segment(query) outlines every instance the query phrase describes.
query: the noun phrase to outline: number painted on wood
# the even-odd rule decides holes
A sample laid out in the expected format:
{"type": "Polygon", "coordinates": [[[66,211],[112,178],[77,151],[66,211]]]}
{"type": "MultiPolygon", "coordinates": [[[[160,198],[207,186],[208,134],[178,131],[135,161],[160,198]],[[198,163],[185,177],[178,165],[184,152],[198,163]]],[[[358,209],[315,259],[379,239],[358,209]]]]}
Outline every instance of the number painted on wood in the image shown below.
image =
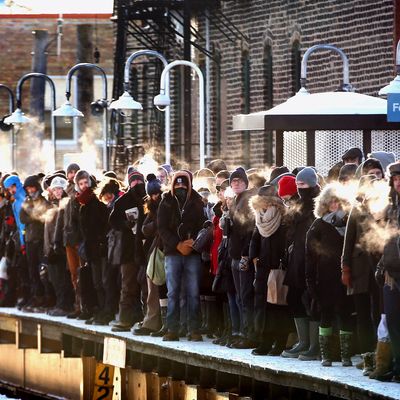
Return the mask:
{"type": "Polygon", "coordinates": [[[97,363],[96,367],[94,387],[94,391],[93,395],[92,400],[112,400],[114,388],[113,386],[114,376],[114,367],[112,366],[100,363],[97,363]]]}
{"type": "Polygon", "coordinates": [[[104,385],[107,386],[109,381],[110,381],[109,372],[109,368],[107,365],[101,372],[99,375],[99,380],[102,381],[103,381],[104,385]]]}
{"type": "Polygon", "coordinates": [[[97,388],[97,394],[98,396],[101,392],[105,392],[104,393],[97,397],[96,396],[96,400],[107,400],[109,396],[111,393],[110,387],[106,387],[102,386],[97,388]]]}

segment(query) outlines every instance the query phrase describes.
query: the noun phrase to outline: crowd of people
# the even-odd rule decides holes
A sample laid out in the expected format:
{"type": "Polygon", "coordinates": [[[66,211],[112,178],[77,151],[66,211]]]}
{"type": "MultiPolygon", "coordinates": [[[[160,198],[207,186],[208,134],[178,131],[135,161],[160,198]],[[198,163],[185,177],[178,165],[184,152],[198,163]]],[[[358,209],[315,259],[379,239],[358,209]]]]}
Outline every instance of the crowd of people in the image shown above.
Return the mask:
{"type": "Polygon", "coordinates": [[[97,178],[74,164],[48,175],[39,173],[22,180],[16,172],[2,175],[0,195],[0,307],[16,307],[26,313],[46,313],[52,316],[82,319],[87,324],[110,325],[113,331],[131,331],[135,335],[150,335],[166,341],[177,341],[184,337],[195,342],[210,338],[214,344],[236,349],[252,349],[252,354],[297,358],[302,361],[319,360],[327,367],[337,360],[345,367],[352,366],[352,355],[362,354],[362,362],[356,366],[372,379],[400,382],[400,244],[399,233],[400,161],[396,161],[393,152],[375,152],[365,157],[358,147],[346,152],[325,178],[313,167],[298,167],[291,171],[283,165],[267,170],[246,170],[241,167],[229,172],[223,160],[214,160],[205,168],[192,173],[188,170],[175,170],[169,165],[162,165],[145,177],[136,165],[129,167],[123,183],[112,170],[97,178]]]}

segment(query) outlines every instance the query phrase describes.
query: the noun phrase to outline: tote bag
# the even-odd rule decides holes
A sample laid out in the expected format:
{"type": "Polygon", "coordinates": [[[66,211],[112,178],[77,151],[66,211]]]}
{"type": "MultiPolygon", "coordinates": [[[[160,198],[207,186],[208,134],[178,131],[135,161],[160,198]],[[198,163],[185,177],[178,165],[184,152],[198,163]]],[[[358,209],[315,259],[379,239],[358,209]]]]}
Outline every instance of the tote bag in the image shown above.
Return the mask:
{"type": "Polygon", "coordinates": [[[271,304],[282,305],[287,305],[286,299],[288,291],[288,286],[283,284],[285,278],[286,272],[280,265],[280,269],[271,269],[268,277],[267,288],[267,302],[271,304]]]}
{"type": "Polygon", "coordinates": [[[164,285],[166,281],[165,264],[165,256],[163,252],[156,246],[155,246],[150,255],[147,266],[146,273],[147,275],[154,284],[158,286],[164,285]]]}

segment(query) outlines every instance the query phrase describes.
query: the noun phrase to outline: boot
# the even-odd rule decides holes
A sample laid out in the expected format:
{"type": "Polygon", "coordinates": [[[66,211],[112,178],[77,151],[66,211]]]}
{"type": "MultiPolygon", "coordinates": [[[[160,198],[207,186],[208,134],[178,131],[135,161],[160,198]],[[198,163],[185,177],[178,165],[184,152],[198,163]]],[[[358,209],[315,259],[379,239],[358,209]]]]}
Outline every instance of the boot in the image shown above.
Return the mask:
{"type": "Polygon", "coordinates": [[[352,333],[350,332],[340,331],[340,346],[341,354],[342,366],[347,367],[351,366],[353,365],[351,359],[351,353],[352,333]]]}
{"type": "Polygon", "coordinates": [[[321,359],[321,365],[325,367],[333,366],[332,365],[332,327],[326,328],[319,327],[319,340],[321,359]]]}
{"type": "Polygon", "coordinates": [[[369,374],[373,372],[374,368],[374,361],[375,353],[371,352],[369,352],[362,354],[362,356],[364,361],[363,376],[369,376],[369,374]]]}
{"type": "Polygon", "coordinates": [[[212,344],[216,344],[224,346],[226,345],[229,338],[231,334],[232,329],[230,315],[229,309],[229,305],[226,301],[223,304],[223,323],[224,329],[220,338],[215,339],[212,344]]]}
{"type": "Polygon", "coordinates": [[[287,358],[298,358],[301,352],[309,350],[309,318],[295,318],[295,322],[298,338],[298,343],[294,345],[291,349],[282,351],[281,356],[287,358]]]}
{"type": "MultiPolygon", "coordinates": [[[[150,336],[155,337],[163,337],[167,332],[166,322],[167,312],[167,307],[161,305],[160,307],[161,319],[162,323],[162,327],[158,331],[150,333],[150,336]]],[[[161,299],[160,302],[161,304],[161,299]]]]}
{"type": "Polygon", "coordinates": [[[205,330],[208,338],[214,338],[214,334],[216,331],[216,297],[214,296],[205,296],[206,316],[206,321],[205,330]]]}
{"type": "Polygon", "coordinates": [[[376,360],[375,369],[369,374],[369,378],[374,379],[381,381],[388,381],[393,377],[392,370],[392,351],[390,342],[384,342],[378,341],[377,345],[376,354],[376,360]]]}
{"type": "Polygon", "coordinates": [[[303,361],[309,361],[318,360],[319,358],[319,352],[320,348],[319,343],[319,322],[317,321],[310,321],[309,324],[309,335],[310,345],[309,349],[305,352],[301,352],[298,358],[303,361]]]}

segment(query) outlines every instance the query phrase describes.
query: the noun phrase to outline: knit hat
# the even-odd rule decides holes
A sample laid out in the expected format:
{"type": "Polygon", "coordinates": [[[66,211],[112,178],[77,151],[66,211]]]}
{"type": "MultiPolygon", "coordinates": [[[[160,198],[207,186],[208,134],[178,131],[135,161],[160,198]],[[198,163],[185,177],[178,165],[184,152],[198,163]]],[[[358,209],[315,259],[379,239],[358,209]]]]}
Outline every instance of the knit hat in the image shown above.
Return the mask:
{"type": "Polygon", "coordinates": [[[270,174],[269,181],[270,182],[274,181],[276,178],[283,174],[288,173],[290,172],[288,168],[285,166],[281,166],[273,169],[270,174]]]}
{"type": "Polygon", "coordinates": [[[161,187],[162,185],[160,180],[153,174],[148,174],[146,178],[147,182],[146,187],[146,191],[149,196],[156,194],[162,193],[161,187]]]}
{"type": "Polygon", "coordinates": [[[233,179],[239,179],[243,180],[246,184],[246,188],[248,185],[248,178],[246,172],[243,167],[238,167],[236,170],[231,173],[229,180],[230,186],[231,184],[233,179]]]}
{"type": "Polygon", "coordinates": [[[174,187],[177,184],[183,184],[187,187],[189,187],[189,179],[185,176],[177,176],[175,180],[174,178],[173,185],[174,187]]]}
{"type": "Polygon", "coordinates": [[[129,167],[127,172],[128,174],[128,181],[129,187],[133,181],[136,180],[140,180],[143,184],[145,183],[144,176],[144,175],[135,168],[133,167],[129,167]]]}
{"type": "Polygon", "coordinates": [[[318,177],[314,168],[310,167],[305,167],[299,172],[298,173],[296,177],[296,183],[298,182],[302,182],[306,183],[310,187],[316,187],[318,184],[318,177]]]}
{"type": "Polygon", "coordinates": [[[79,165],[75,163],[72,163],[68,165],[67,170],[67,174],[68,174],[73,171],[76,172],[80,170],[80,169],[79,165]]]}
{"type": "Polygon", "coordinates": [[[344,182],[352,179],[355,178],[356,173],[357,169],[357,165],[355,164],[344,164],[340,169],[338,178],[339,182],[344,182]]]}
{"type": "Polygon", "coordinates": [[[51,183],[49,187],[52,189],[57,188],[61,188],[64,190],[65,190],[68,184],[67,180],[64,178],[57,176],[55,176],[51,181],[51,183]]]}
{"type": "Polygon", "coordinates": [[[388,166],[388,170],[390,177],[396,176],[400,175],[400,161],[398,161],[393,163],[388,166]]]}
{"type": "Polygon", "coordinates": [[[395,153],[391,152],[381,151],[377,151],[369,154],[368,158],[374,158],[380,161],[381,164],[384,171],[386,171],[388,166],[396,161],[395,153]]]}
{"type": "Polygon", "coordinates": [[[363,158],[363,153],[361,149],[357,147],[355,147],[353,148],[347,149],[343,155],[342,156],[342,160],[344,161],[347,159],[351,159],[358,158],[360,161],[361,162],[363,158]]]}
{"type": "Polygon", "coordinates": [[[113,171],[107,171],[105,172],[104,172],[103,176],[109,178],[117,179],[117,174],[113,171]]]}
{"type": "Polygon", "coordinates": [[[166,171],[168,175],[172,175],[173,171],[174,173],[172,166],[168,164],[163,164],[158,168],[162,168],[166,171]]]}
{"type": "Polygon", "coordinates": [[[25,179],[24,184],[23,183],[24,188],[29,187],[34,187],[38,189],[39,190],[41,190],[40,180],[38,176],[36,175],[30,175],[25,179]]]}
{"type": "Polygon", "coordinates": [[[361,172],[363,176],[364,175],[368,174],[370,170],[375,169],[380,169],[382,173],[382,176],[384,176],[384,171],[382,167],[382,165],[378,159],[373,158],[369,158],[362,163],[362,168],[361,172]]]}
{"type": "Polygon", "coordinates": [[[298,193],[297,192],[296,179],[294,176],[290,175],[286,175],[281,178],[278,183],[278,195],[282,198],[285,196],[293,196],[298,193]]]}

